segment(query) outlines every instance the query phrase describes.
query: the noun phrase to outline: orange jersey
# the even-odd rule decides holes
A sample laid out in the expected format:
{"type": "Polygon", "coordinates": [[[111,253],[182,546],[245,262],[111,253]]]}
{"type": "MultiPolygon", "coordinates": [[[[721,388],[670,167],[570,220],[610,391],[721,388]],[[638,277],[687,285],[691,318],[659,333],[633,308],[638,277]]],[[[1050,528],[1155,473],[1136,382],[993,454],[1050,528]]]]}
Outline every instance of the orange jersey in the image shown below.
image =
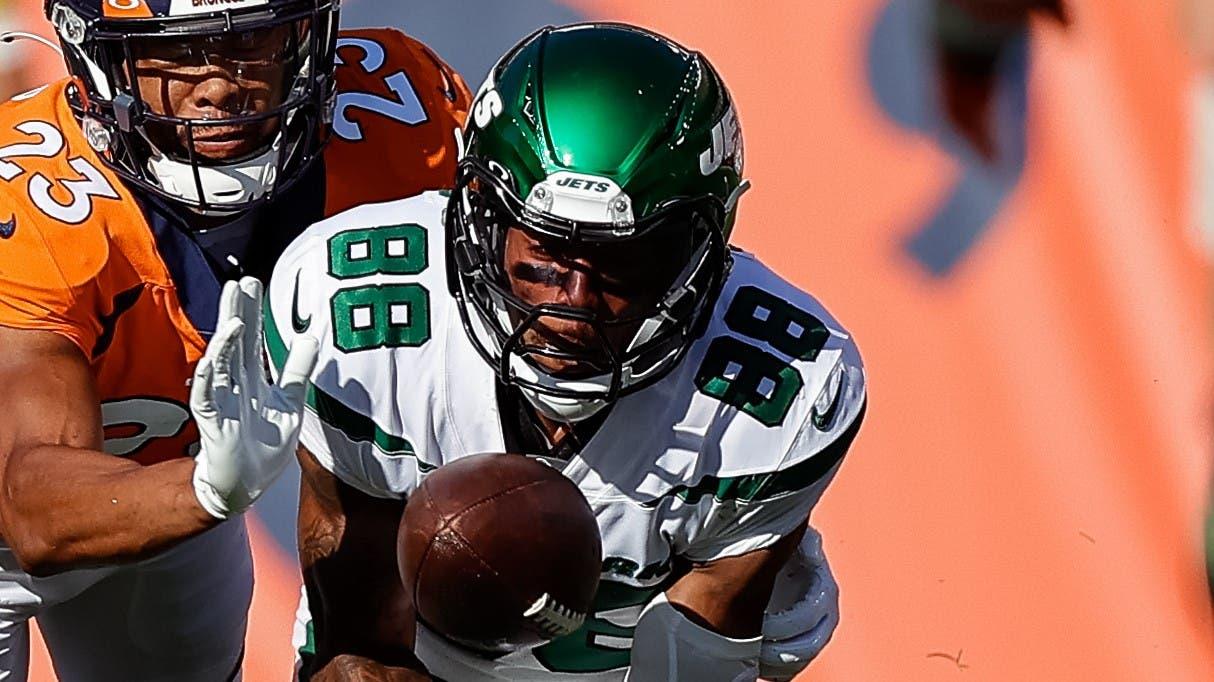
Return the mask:
{"type": "Polygon", "coordinates": [[[394,200],[453,185],[457,159],[456,139],[471,103],[471,96],[462,79],[426,46],[393,29],[361,29],[342,32],[339,38],[337,79],[340,95],[334,118],[333,140],[325,154],[326,163],[332,166],[327,179],[326,215],[333,215],[360,204],[394,200]],[[398,45],[403,49],[380,51],[381,47],[398,45]]]}
{"type": "MultiPolygon", "coordinates": [[[[21,100],[0,105],[0,326],[58,333],[73,342],[88,359],[101,402],[106,452],[147,464],[192,454],[198,438],[188,410],[189,379],[213,329],[221,278],[185,231],[175,226],[173,206],[128,187],[93,153],[67,103],[65,79],[21,100]]],[[[312,222],[355,205],[408,196],[454,183],[457,135],[471,100],[464,82],[426,47],[394,30],[344,31],[339,38],[338,96],[333,135],[322,160],[308,172],[316,182],[299,184],[273,203],[294,206],[254,222],[253,235],[269,267],[287,242],[312,222]]]]}

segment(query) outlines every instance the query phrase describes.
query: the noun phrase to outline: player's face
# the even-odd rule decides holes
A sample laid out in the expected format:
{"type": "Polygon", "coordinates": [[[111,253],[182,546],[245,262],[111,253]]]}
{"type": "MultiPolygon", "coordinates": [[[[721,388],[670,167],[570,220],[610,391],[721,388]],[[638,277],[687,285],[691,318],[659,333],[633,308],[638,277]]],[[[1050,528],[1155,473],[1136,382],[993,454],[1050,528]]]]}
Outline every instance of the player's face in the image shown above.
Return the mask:
{"type": "MultiPolygon", "coordinates": [[[[153,114],[197,121],[218,121],[267,113],[283,103],[295,75],[299,41],[305,39],[306,25],[280,25],[264,30],[194,38],[182,37],[147,39],[133,45],[137,88],[144,103],[153,114]]],[[[262,150],[278,131],[280,120],[273,116],[264,120],[231,125],[210,125],[193,127],[193,150],[203,161],[232,162],[262,150]]],[[[153,142],[168,152],[185,157],[190,146],[190,134],[185,125],[162,125],[147,126],[153,142]]]]}
{"type": "MultiPolygon", "coordinates": [[[[575,246],[513,227],[507,231],[503,266],[513,294],[530,306],[549,304],[578,308],[594,314],[603,324],[605,339],[600,340],[593,326],[588,322],[545,316],[525,331],[522,340],[525,345],[577,352],[593,357],[600,354],[604,340],[617,356],[622,355],[641,324],[640,320],[622,324],[617,322],[640,317],[652,308],[665,293],[691,256],[690,236],[669,231],[622,242],[575,246]]],[[[567,379],[605,372],[605,365],[532,354],[532,359],[549,374],[567,379]]]]}

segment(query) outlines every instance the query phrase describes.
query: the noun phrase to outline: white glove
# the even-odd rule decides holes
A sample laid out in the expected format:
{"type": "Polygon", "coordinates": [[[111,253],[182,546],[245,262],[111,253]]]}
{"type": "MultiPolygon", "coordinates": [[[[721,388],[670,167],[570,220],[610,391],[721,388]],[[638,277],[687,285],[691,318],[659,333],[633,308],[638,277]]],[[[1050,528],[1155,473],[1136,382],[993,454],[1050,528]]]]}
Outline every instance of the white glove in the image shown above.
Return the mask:
{"type": "Polygon", "coordinates": [[[798,547],[798,552],[791,557],[778,576],[763,624],[763,640],[760,656],[760,679],[784,682],[796,676],[819,654],[829,641],[839,621],[839,590],[823,551],[821,535],[810,526],[798,547]]]}
{"type": "Polygon", "coordinates": [[[262,285],[254,278],[243,278],[240,283],[226,282],[221,296],[217,329],[195,371],[189,403],[201,437],[193,479],[196,495],[202,507],[216,518],[226,519],[244,512],[270,486],[294,455],[297,446],[309,376],[317,361],[318,345],[315,339],[305,336],[295,338],[277,385],[269,383],[262,358],[261,339],[262,285]]]}

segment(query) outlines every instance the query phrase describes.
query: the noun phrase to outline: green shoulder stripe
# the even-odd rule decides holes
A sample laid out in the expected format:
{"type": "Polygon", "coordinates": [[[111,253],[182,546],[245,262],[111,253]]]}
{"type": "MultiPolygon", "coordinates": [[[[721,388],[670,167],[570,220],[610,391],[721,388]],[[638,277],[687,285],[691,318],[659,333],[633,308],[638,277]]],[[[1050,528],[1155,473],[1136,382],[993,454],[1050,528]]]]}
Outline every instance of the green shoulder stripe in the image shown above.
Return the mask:
{"type": "MultiPolygon", "coordinates": [[[[314,411],[323,422],[343,432],[348,439],[355,442],[370,442],[387,455],[416,457],[416,451],[407,439],[392,435],[379,428],[372,419],[346,406],[338,399],[320,390],[313,384],[309,383],[306,405],[314,411]]],[[[268,296],[263,304],[263,326],[267,349],[271,361],[280,372],[286,360],[288,350],[273,316],[268,296]]],[[[418,460],[418,467],[422,472],[435,468],[418,460]]]]}
{"type": "Polygon", "coordinates": [[[817,481],[841,461],[858,432],[866,410],[866,403],[846,431],[825,449],[804,461],[781,471],[722,478],[707,475],[693,486],[678,485],[660,497],[643,504],[647,507],[655,507],[666,497],[674,496],[690,504],[696,504],[706,495],[712,495],[717,501],[758,502],[803,489],[817,481]]]}

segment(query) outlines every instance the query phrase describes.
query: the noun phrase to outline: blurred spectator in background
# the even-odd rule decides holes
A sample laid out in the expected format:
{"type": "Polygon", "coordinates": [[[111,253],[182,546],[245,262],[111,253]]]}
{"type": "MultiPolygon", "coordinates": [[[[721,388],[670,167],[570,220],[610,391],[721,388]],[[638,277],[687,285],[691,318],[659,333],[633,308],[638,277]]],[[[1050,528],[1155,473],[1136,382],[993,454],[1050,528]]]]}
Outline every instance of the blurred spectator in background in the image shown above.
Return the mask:
{"type": "MultiPolygon", "coordinates": [[[[23,40],[10,43],[0,42],[0,102],[7,101],[13,95],[21,91],[26,84],[23,67],[29,47],[23,40]]],[[[21,0],[0,0],[0,35],[18,29],[19,25],[16,15],[16,4],[21,0]]]]}
{"type": "Polygon", "coordinates": [[[1185,34],[1193,54],[1201,63],[1207,74],[1214,72],[1214,4],[1207,0],[1185,0],[1181,22],[1182,30],[1185,34]]]}
{"type": "Polygon", "coordinates": [[[935,0],[935,40],[941,75],[942,107],[958,131],[984,159],[993,160],[997,155],[996,135],[992,128],[991,109],[999,63],[1025,31],[1032,15],[1038,14],[1066,24],[1067,16],[1063,0],[935,0]]]}
{"type": "MultiPolygon", "coordinates": [[[[1180,21],[1180,26],[1188,44],[1188,48],[1198,67],[1192,88],[1191,131],[1193,143],[1192,166],[1192,200],[1193,219],[1202,236],[1207,255],[1214,262],[1214,4],[1209,0],[1184,0],[1180,21]]],[[[1207,574],[1212,594],[1214,594],[1214,491],[1212,491],[1207,514],[1206,537],[1207,574]]],[[[1214,281],[1211,281],[1211,292],[1214,293],[1214,281]]]]}
{"type": "Polygon", "coordinates": [[[934,208],[904,240],[905,252],[933,278],[947,278],[985,239],[1006,201],[1019,185],[1026,167],[1028,141],[1030,22],[1035,15],[1054,25],[1069,23],[1064,0],[890,0],[877,22],[871,39],[869,75],[875,98],[891,119],[906,128],[923,134],[958,164],[957,180],[938,197],[934,208]]]}
{"type": "Polygon", "coordinates": [[[62,58],[57,53],[57,48],[38,44],[39,41],[26,39],[30,34],[44,38],[54,34],[42,13],[43,4],[41,0],[0,0],[0,36],[10,32],[17,32],[25,35],[9,35],[9,41],[0,41],[0,102],[8,101],[14,96],[65,76],[62,58]]]}
{"type": "Polygon", "coordinates": [[[1184,0],[1180,21],[1181,30],[1186,39],[1190,53],[1198,67],[1192,89],[1192,137],[1194,146],[1192,176],[1193,182],[1192,191],[1194,218],[1203,235],[1207,253],[1214,259],[1214,3],[1209,0],[1184,0]]]}

